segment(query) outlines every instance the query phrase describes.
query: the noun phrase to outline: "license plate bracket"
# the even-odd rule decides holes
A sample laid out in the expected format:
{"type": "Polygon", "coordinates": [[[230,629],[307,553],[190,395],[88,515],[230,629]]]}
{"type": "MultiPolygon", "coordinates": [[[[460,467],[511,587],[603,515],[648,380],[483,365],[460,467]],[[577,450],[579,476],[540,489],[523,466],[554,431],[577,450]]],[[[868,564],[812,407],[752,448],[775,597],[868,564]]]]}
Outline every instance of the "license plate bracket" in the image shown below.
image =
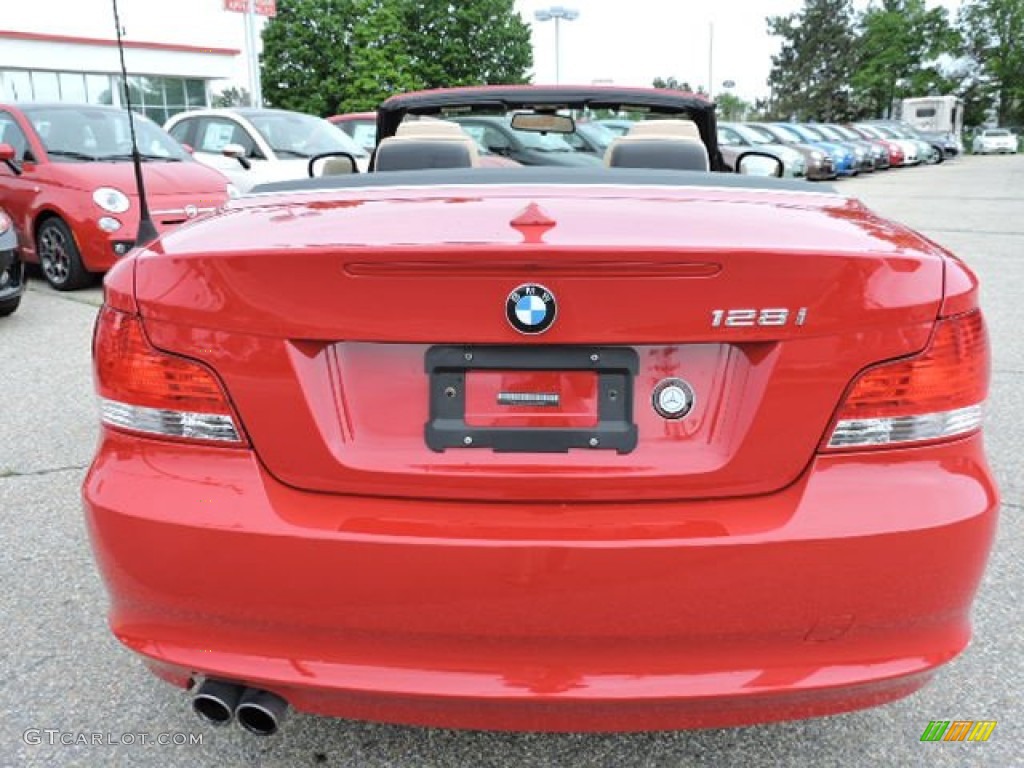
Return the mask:
{"type": "Polygon", "coordinates": [[[425,368],[429,378],[429,420],[425,426],[425,442],[435,452],[457,449],[489,448],[497,452],[548,453],[565,453],[572,449],[613,450],[623,455],[635,450],[638,439],[637,428],[633,420],[633,388],[639,365],[636,350],[621,347],[559,346],[530,347],[438,345],[428,348],[425,358],[425,368]],[[598,417],[596,425],[583,428],[499,427],[474,426],[466,423],[466,375],[474,370],[509,371],[593,371],[598,379],[598,417]]]}

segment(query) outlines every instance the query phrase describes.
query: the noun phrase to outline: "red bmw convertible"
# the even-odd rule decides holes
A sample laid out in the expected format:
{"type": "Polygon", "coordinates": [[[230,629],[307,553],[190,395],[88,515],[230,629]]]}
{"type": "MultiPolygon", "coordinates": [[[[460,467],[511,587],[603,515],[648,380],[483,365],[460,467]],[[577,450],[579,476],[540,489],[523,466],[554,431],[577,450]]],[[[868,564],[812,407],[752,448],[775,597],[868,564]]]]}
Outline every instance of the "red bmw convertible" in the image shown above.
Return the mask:
{"type": "MultiPolygon", "coordinates": [[[[93,347],[103,435],[82,492],[95,555],[111,595],[111,630],[160,677],[190,691],[198,715],[265,734],[275,731],[287,708],[345,718],[471,728],[580,731],[697,728],[809,717],[877,705],[916,691],[969,644],[971,606],[993,539],[999,498],[983,450],[981,427],[989,380],[989,352],[976,278],[955,255],[821,185],[722,173],[712,104],[674,92],[609,88],[500,87],[407,94],[383,103],[372,171],[272,185],[121,260],[108,275],[93,347]],[[651,116],[609,147],[604,168],[479,168],[458,139],[402,132],[407,116],[510,112],[523,131],[570,132],[570,111],[617,109],[651,116]]],[[[776,160],[753,156],[737,163],[746,172],[776,160]]]]}

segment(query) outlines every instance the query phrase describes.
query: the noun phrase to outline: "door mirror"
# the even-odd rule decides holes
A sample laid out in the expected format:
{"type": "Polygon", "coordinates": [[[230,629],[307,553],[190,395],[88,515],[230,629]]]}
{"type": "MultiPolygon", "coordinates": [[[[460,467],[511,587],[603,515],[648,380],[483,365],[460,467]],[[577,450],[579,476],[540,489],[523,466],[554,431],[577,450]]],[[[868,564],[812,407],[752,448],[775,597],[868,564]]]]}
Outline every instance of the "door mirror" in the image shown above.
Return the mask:
{"type": "Polygon", "coordinates": [[[344,151],[333,151],[316,155],[310,158],[308,165],[308,174],[310,178],[325,176],[345,175],[359,173],[355,157],[344,151]]]}
{"type": "Polygon", "coordinates": [[[190,155],[193,155],[195,150],[194,149],[191,145],[186,143],[182,143],[181,145],[186,152],[190,155]]]}
{"type": "Polygon", "coordinates": [[[766,177],[782,177],[784,168],[782,162],[777,158],[769,154],[758,152],[745,152],[738,157],[736,163],[736,172],[739,174],[766,177]]]}
{"type": "Polygon", "coordinates": [[[246,149],[240,144],[228,143],[221,148],[221,153],[223,156],[236,159],[243,168],[247,170],[251,169],[251,163],[246,156],[246,149]]]}
{"type": "Polygon", "coordinates": [[[22,171],[15,162],[15,158],[17,154],[13,146],[6,143],[0,143],[0,162],[2,162],[16,175],[21,175],[22,171]]]}

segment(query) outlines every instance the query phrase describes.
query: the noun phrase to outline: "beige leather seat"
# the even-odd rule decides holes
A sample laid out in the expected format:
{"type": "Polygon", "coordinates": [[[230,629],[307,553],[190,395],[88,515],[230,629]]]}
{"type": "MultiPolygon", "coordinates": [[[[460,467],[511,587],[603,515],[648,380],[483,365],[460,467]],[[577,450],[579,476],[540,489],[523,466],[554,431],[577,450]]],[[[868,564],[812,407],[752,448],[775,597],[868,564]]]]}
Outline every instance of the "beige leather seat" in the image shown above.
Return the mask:
{"type": "Polygon", "coordinates": [[[635,123],[627,134],[614,140],[605,152],[604,161],[607,166],[616,167],[710,171],[710,164],[707,151],[694,121],[679,119],[641,121],[635,123]]]}
{"type": "Polygon", "coordinates": [[[374,164],[375,171],[442,168],[479,167],[478,145],[457,124],[442,120],[424,119],[402,122],[395,135],[382,141],[376,149],[374,164]]]}

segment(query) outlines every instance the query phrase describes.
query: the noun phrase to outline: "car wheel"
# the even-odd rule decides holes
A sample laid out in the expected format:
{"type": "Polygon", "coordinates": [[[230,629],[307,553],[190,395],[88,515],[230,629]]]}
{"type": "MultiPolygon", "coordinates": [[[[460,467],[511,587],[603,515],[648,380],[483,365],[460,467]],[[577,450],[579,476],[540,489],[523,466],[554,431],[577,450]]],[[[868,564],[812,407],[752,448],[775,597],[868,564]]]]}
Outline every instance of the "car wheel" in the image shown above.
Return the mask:
{"type": "MultiPolygon", "coordinates": [[[[0,273],[0,287],[8,289],[4,292],[10,292],[10,285],[21,286],[21,291],[24,291],[24,271],[22,261],[15,259],[8,269],[0,273]]],[[[0,317],[5,317],[16,311],[21,301],[22,293],[19,291],[17,295],[0,300],[0,317]]]]}
{"type": "Polygon", "coordinates": [[[95,277],[85,269],[78,249],[71,231],[65,222],[58,218],[53,217],[45,220],[39,228],[36,237],[38,255],[44,277],[53,288],[60,291],[69,291],[88,286],[95,277]]]}
{"type": "Polygon", "coordinates": [[[20,295],[12,298],[0,301],[0,317],[5,317],[10,315],[16,311],[20,304],[22,298],[20,295]]]}

